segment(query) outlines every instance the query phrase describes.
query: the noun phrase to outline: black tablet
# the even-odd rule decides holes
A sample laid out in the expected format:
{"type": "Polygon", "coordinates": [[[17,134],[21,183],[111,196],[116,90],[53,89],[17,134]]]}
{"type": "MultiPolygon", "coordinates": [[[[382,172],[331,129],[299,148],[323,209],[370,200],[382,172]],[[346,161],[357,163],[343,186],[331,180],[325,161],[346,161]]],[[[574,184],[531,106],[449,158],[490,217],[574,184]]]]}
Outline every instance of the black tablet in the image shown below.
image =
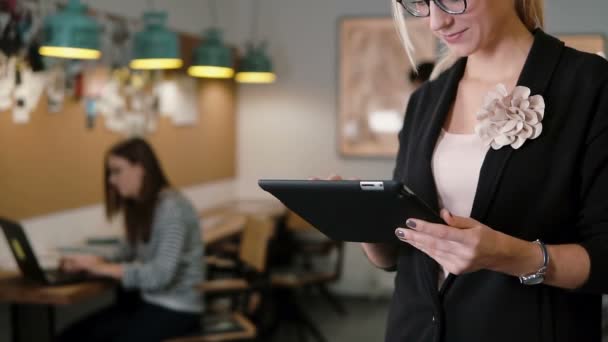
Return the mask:
{"type": "Polygon", "coordinates": [[[263,179],[258,181],[259,186],[277,198],[287,207],[299,215],[328,237],[334,240],[354,242],[398,242],[394,232],[397,227],[405,227],[405,221],[409,218],[415,218],[437,223],[443,222],[438,213],[425,203],[405,185],[395,181],[362,181],[342,180],[338,181],[316,180],[269,180],[263,179]]]}

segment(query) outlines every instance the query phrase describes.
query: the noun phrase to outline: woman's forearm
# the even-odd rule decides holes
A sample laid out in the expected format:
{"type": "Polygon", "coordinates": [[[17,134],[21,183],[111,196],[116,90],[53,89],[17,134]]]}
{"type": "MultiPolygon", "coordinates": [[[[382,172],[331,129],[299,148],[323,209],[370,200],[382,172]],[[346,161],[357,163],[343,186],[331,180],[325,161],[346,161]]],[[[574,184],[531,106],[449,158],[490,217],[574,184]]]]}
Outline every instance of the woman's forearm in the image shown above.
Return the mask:
{"type": "MultiPolygon", "coordinates": [[[[570,289],[575,289],[581,286],[587,281],[590,271],[590,257],[586,251],[582,246],[575,244],[568,244],[566,245],[547,245],[549,256],[549,261],[548,268],[545,275],[545,284],[561,288],[570,289]]],[[[497,263],[491,269],[514,276],[519,276],[535,272],[542,266],[543,261],[542,252],[538,244],[513,238],[510,238],[497,263]]]]}
{"type": "Polygon", "coordinates": [[[106,277],[112,278],[120,281],[123,277],[123,267],[121,264],[113,263],[103,262],[91,269],[90,272],[96,275],[106,277]]]}
{"type": "Polygon", "coordinates": [[[397,261],[397,248],[395,245],[378,243],[361,243],[362,247],[369,260],[377,267],[387,269],[395,266],[397,261]]]}

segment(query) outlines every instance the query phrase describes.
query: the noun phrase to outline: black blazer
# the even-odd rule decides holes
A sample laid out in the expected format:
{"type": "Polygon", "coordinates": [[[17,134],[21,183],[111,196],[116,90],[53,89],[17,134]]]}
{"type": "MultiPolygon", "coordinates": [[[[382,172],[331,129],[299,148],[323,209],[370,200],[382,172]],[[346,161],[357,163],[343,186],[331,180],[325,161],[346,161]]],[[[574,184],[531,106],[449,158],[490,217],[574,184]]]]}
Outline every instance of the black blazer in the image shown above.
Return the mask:
{"type": "MultiPolygon", "coordinates": [[[[494,229],[515,237],[531,241],[539,239],[548,244],[580,243],[591,256],[591,273],[588,282],[575,292],[544,285],[528,286],[520,284],[518,278],[485,270],[458,276],[449,275],[439,291],[438,286],[438,266],[432,259],[411,247],[403,245],[398,256],[396,283],[388,321],[386,342],[456,341],[461,342],[491,341],[496,342],[601,341],[601,293],[608,292],[608,159],[608,62],[598,56],[584,53],[565,47],[563,43],[537,29],[532,48],[517,84],[529,87],[532,95],[542,94],[546,103],[542,134],[536,140],[529,140],[518,150],[506,146],[498,150],[490,149],[482,165],[471,216],[494,229]]],[[[408,185],[422,198],[437,208],[437,195],[431,168],[432,154],[446,116],[453,102],[466,65],[465,57],[434,81],[426,83],[411,97],[400,136],[400,145],[394,177],[408,185]]]]}

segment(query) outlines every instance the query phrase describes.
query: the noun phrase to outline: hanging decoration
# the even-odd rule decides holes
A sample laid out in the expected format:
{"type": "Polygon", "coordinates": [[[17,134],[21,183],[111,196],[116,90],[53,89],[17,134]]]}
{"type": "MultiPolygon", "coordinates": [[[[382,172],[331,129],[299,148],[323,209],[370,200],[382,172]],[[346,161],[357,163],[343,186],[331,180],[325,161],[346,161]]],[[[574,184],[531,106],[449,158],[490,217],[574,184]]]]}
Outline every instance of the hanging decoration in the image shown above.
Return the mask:
{"type": "MultiPolygon", "coordinates": [[[[179,40],[176,34],[165,29],[166,13],[157,11],[147,12],[144,16],[144,22],[138,19],[126,19],[98,11],[85,13],[84,6],[77,1],[71,1],[55,10],[56,1],[20,0],[12,7],[0,2],[0,112],[8,112],[15,123],[22,124],[29,122],[42,94],[46,94],[46,111],[60,115],[69,99],[79,101],[84,116],[83,121],[87,129],[95,129],[101,122],[105,129],[126,136],[145,135],[156,130],[161,115],[170,119],[173,125],[180,126],[194,125],[198,120],[198,87],[194,79],[185,75],[175,74],[168,79],[156,70],[142,70],[130,68],[138,58],[146,64],[151,61],[142,57],[151,57],[165,59],[179,59],[179,40]],[[75,13],[94,23],[99,34],[95,46],[99,51],[100,58],[94,61],[40,56],[39,51],[56,37],[47,33],[57,26],[57,18],[71,14],[75,13]],[[137,49],[143,44],[158,39],[165,43],[164,47],[137,49]],[[161,55],[158,50],[166,50],[161,55]]],[[[210,29],[206,33],[208,47],[222,47],[221,32],[210,29]]],[[[56,46],[77,47],[75,43],[56,46]]],[[[71,30],[75,25],[66,25],[61,27],[71,30]]],[[[152,69],[163,67],[157,64],[152,69]]]]}

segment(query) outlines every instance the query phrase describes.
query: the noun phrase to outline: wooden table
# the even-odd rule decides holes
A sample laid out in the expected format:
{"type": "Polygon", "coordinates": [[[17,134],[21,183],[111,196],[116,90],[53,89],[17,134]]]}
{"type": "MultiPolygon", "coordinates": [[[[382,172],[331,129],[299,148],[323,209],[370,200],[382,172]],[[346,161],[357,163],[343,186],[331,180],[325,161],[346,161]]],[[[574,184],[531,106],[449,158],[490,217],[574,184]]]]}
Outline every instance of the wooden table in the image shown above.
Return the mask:
{"type": "Polygon", "coordinates": [[[232,214],[263,216],[268,216],[274,218],[278,218],[286,213],[286,209],[284,205],[277,200],[253,199],[241,199],[227,202],[211,208],[204,209],[199,212],[199,216],[203,217],[208,216],[232,214]]]}
{"type": "Polygon", "coordinates": [[[214,219],[211,224],[206,223],[206,219],[202,218],[202,225],[203,229],[202,238],[204,245],[206,246],[242,232],[246,223],[247,218],[243,215],[225,215],[227,216],[215,217],[210,217],[209,220],[214,219]]]}
{"type": "Polygon", "coordinates": [[[88,299],[95,298],[115,288],[115,283],[103,281],[87,281],[75,284],[56,286],[45,286],[26,281],[18,272],[0,271],[0,302],[10,303],[11,309],[11,321],[13,341],[51,340],[55,334],[55,306],[72,305],[88,299]],[[47,326],[45,336],[41,337],[40,329],[34,329],[21,317],[28,313],[32,314],[33,311],[36,316],[42,316],[47,326]]]}
{"type": "Polygon", "coordinates": [[[242,232],[249,216],[266,216],[277,220],[285,214],[286,209],[279,201],[273,200],[236,200],[221,204],[215,207],[204,209],[198,213],[201,218],[202,234],[202,238],[205,245],[209,245],[238,234],[242,232]]]}

